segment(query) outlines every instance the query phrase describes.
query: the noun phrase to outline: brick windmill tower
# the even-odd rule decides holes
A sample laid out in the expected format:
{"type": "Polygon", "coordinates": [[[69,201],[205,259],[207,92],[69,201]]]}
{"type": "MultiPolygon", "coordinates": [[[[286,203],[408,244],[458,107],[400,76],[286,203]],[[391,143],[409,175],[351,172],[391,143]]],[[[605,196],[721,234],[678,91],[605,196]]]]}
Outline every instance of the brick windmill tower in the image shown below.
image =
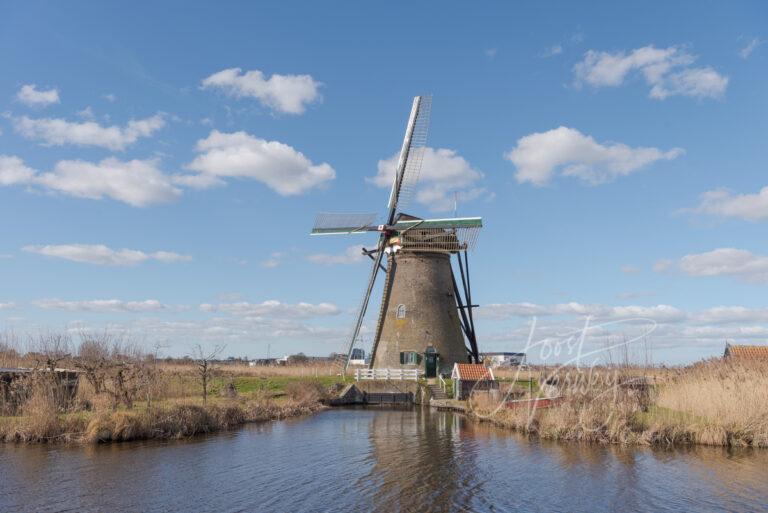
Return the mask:
{"type": "Polygon", "coordinates": [[[422,368],[428,377],[449,373],[455,363],[477,362],[479,358],[472,311],[473,307],[467,254],[473,247],[482,224],[480,217],[462,218],[423,219],[401,212],[417,184],[425,148],[431,107],[431,97],[414,97],[387,207],[386,218],[382,224],[375,224],[376,214],[319,214],[311,235],[379,233],[376,248],[362,250],[373,262],[367,286],[346,351],[345,370],[355,346],[377,276],[382,271],[384,275],[383,292],[370,361],[370,368],[422,368]],[[455,254],[461,281],[456,280],[451,261],[455,254]]]}

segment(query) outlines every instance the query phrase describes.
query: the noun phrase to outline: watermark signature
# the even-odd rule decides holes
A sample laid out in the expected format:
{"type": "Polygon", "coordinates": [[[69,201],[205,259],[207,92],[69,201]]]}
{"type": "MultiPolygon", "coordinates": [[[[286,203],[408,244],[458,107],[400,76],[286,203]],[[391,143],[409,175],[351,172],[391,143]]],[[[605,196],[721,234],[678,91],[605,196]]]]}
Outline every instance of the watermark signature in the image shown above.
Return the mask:
{"type": "Polygon", "coordinates": [[[578,422],[583,431],[601,430],[613,419],[622,402],[631,397],[634,402],[641,402],[648,388],[642,376],[632,376],[626,372],[629,362],[630,347],[640,348],[657,327],[655,320],[644,318],[632,318],[595,323],[593,317],[588,316],[579,328],[568,329],[537,339],[538,319],[533,317],[524,350],[525,354],[544,364],[536,366],[540,374],[535,379],[530,368],[519,365],[512,377],[498,383],[504,390],[483,390],[490,387],[487,382],[478,382],[473,386],[468,402],[470,408],[479,418],[492,418],[509,409],[525,412],[524,427],[530,431],[538,410],[551,407],[566,401],[578,409],[578,422]],[[597,424],[594,415],[584,416],[591,407],[599,407],[605,410],[597,424]],[[633,335],[616,337],[623,327],[631,324],[633,335]],[[616,366],[613,360],[615,351],[623,356],[625,360],[616,366]],[[598,345],[596,337],[604,337],[604,344],[598,345]]]}

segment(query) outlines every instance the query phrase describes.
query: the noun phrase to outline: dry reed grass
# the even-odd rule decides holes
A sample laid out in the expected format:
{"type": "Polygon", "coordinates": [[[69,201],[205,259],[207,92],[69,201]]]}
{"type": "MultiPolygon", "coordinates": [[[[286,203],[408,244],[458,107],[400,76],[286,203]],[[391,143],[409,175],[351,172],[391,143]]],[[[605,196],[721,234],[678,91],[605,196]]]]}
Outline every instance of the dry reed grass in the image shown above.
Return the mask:
{"type": "Polygon", "coordinates": [[[473,417],[534,436],[548,439],[623,444],[701,444],[710,445],[768,447],[768,366],[756,364],[743,364],[714,360],[685,368],[663,371],[648,395],[621,384],[639,377],[638,369],[614,370],[616,378],[609,381],[604,374],[601,379],[561,379],[558,388],[561,402],[547,409],[518,408],[510,409],[482,393],[470,402],[473,417]]]}

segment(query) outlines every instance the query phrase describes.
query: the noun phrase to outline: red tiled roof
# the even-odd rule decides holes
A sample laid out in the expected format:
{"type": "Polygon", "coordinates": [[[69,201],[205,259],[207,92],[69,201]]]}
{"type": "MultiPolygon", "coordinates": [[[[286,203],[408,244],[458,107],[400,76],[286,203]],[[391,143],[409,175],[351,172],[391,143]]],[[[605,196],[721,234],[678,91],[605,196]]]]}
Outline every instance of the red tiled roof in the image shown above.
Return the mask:
{"type": "Polygon", "coordinates": [[[469,381],[494,380],[492,372],[489,368],[481,364],[473,364],[457,363],[458,377],[463,380],[469,381]]]}
{"type": "Polygon", "coordinates": [[[753,359],[768,359],[768,346],[746,345],[728,345],[726,349],[725,355],[731,357],[735,357],[753,359]]]}

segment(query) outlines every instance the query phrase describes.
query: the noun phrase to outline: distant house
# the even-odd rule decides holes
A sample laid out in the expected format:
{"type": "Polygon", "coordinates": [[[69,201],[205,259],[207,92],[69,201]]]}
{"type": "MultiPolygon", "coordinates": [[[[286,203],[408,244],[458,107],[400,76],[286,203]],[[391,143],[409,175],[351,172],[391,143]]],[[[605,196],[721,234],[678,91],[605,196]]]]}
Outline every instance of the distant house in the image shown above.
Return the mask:
{"type": "Polygon", "coordinates": [[[768,346],[754,345],[738,345],[726,343],[724,354],[724,358],[729,359],[735,359],[755,361],[763,361],[768,362],[768,346]]]}
{"type": "Polygon", "coordinates": [[[483,363],[492,367],[520,366],[525,364],[526,357],[526,353],[514,352],[487,352],[481,354],[483,363]]]}
{"type": "Polygon", "coordinates": [[[475,364],[455,363],[453,369],[451,377],[453,384],[453,398],[461,400],[467,400],[473,391],[498,389],[499,385],[494,376],[492,369],[482,364],[475,364]]]}

